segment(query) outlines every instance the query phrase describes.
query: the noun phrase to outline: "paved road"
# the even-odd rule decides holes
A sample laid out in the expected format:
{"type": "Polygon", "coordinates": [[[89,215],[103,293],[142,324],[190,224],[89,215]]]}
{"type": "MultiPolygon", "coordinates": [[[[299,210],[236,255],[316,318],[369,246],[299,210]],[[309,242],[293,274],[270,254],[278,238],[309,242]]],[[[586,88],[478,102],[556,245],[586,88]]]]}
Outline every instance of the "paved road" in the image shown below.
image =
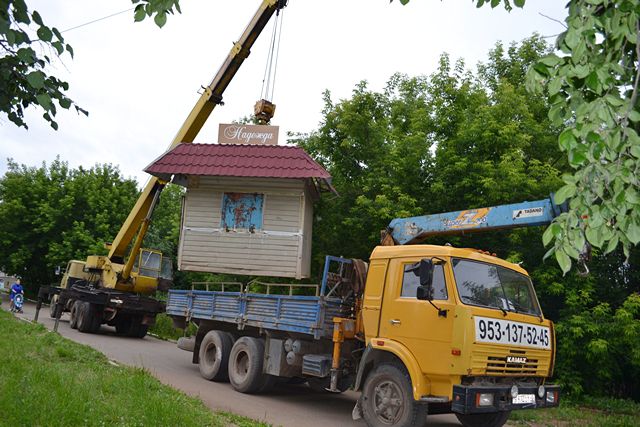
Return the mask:
{"type": "MultiPolygon", "coordinates": [[[[197,365],[191,364],[191,353],[178,349],[175,344],[148,336],[143,339],[138,339],[116,336],[113,328],[103,325],[98,334],[84,334],[70,328],[68,322],[68,315],[64,314],[61,320],[58,331],[61,335],[80,343],[88,345],[103,353],[110,359],[118,363],[145,368],[162,382],[201,399],[210,409],[228,411],[279,426],[289,427],[364,426],[364,422],[360,420],[356,422],[351,419],[351,413],[357,397],[356,393],[348,392],[339,395],[312,392],[306,385],[294,386],[288,385],[277,388],[268,395],[248,395],[237,392],[228,384],[210,382],[200,377],[197,365]]],[[[454,415],[435,415],[428,418],[427,426],[431,427],[460,426],[454,415]]],[[[53,322],[48,315],[48,307],[42,307],[38,321],[52,330],[53,322]]],[[[20,316],[29,320],[34,319],[35,305],[28,303],[20,316]]],[[[8,310],[8,302],[3,302],[3,308],[8,310]]]]}

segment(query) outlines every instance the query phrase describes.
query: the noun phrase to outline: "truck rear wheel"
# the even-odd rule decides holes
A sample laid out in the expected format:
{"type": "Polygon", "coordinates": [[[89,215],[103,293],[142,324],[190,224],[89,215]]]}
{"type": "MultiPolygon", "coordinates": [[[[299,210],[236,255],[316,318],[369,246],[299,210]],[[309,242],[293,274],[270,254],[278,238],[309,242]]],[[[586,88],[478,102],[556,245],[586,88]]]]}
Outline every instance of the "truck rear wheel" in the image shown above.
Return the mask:
{"type": "Polygon", "coordinates": [[[77,327],[80,332],[92,332],[93,320],[90,304],[87,302],[77,302],[78,305],[77,310],[77,327]]]}
{"type": "Polygon", "coordinates": [[[50,318],[54,319],[58,317],[58,316],[62,314],[62,306],[58,305],[57,303],[58,299],[58,295],[54,295],[51,300],[50,304],[49,309],[50,318]]]}
{"type": "Polygon", "coordinates": [[[510,411],[482,414],[456,414],[456,416],[460,422],[464,427],[501,427],[505,424],[509,417],[510,411]]]}
{"type": "Polygon", "coordinates": [[[142,338],[147,335],[148,329],[148,325],[142,324],[142,320],[141,316],[137,316],[128,314],[119,314],[118,318],[115,322],[116,334],[123,335],[138,338],[142,338]]]}
{"type": "Polygon", "coordinates": [[[381,364],[368,376],[363,388],[362,401],[362,408],[363,416],[368,426],[377,427],[386,427],[390,426],[397,427],[422,426],[426,423],[427,406],[419,404],[413,398],[410,376],[405,369],[395,364],[381,364]]]}
{"type": "Polygon", "coordinates": [[[138,316],[132,316],[130,326],[127,335],[131,337],[138,338],[144,338],[148,331],[148,325],[142,323],[142,316],[136,315],[138,316]]]}
{"type": "Polygon", "coordinates": [[[228,371],[229,367],[229,358],[233,345],[232,337],[227,333],[215,330],[210,330],[204,337],[200,345],[199,354],[199,369],[202,377],[208,380],[217,382],[228,381],[229,377],[228,371]]]}
{"type": "Polygon", "coordinates": [[[74,301],[71,308],[70,313],[70,327],[73,329],[77,329],[78,317],[78,309],[80,302],[78,301],[74,301]]]}
{"type": "Polygon", "coordinates": [[[263,341],[259,339],[245,336],[238,339],[233,346],[229,358],[229,365],[228,367],[229,379],[234,389],[243,393],[253,393],[265,391],[271,380],[270,376],[263,373],[264,348],[263,341]]]}

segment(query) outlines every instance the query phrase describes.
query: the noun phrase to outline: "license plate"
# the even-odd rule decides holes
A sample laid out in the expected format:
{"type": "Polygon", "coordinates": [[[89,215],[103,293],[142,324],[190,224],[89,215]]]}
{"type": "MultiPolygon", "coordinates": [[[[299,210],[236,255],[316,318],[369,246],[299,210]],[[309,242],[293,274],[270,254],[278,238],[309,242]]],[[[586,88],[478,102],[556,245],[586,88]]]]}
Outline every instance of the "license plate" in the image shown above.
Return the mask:
{"type": "Polygon", "coordinates": [[[501,344],[547,349],[551,349],[551,336],[549,328],[545,326],[536,325],[513,321],[475,316],[475,328],[476,342],[481,342],[501,344]]]}
{"type": "Polygon", "coordinates": [[[515,404],[526,404],[535,403],[535,395],[533,394],[519,394],[519,395],[514,398],[513,397],[512,403],[515,404]]]}

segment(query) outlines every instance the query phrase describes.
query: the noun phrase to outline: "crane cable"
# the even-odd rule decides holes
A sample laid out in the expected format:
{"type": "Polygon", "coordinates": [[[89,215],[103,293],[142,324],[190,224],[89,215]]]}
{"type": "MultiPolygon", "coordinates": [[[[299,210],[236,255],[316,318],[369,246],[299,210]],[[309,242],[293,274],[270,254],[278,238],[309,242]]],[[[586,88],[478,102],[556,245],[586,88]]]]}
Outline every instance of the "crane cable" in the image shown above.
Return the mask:
{"type": "Polygon", "coordinates": [[[269,51],[267,58],[260,96],[261,99],[265,99],[269,101],[273,100],[279,55],[279,51],[283,22],[284,10],[280,9],[276,13],[273,26],[269,51]]]}

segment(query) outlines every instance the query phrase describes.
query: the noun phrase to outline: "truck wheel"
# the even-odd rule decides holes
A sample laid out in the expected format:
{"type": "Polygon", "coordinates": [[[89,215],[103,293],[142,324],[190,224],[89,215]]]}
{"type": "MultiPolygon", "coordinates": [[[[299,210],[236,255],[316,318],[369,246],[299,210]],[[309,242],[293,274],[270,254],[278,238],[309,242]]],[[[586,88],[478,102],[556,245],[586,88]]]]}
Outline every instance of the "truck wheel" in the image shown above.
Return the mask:
{"type": "Polygon", "coordinates": [[[510,415],[510,410],[505,412],[481,414],[456,414],[456,416],[460,422],[464,427],[502,427],[508,419],[510,415]]]}
{"type": "Polygon", "coordinates": [[[377,367],[367,378],[363,388],[362,401],[362,408],[363,416],[368,426],[378,427],[389,426],[397,427],[422,426],[426,423],[427,406],[420,404],[413,399],[412,387],[410,377],[404,368],[393,364],[382,364],[377,367]]]}
{"type": "Polygon", "coordinates": [[[70,313],[70,327],[73,329],[77,329],[78,315],[78,309],[80,302],[78,301],[74,301],[71,308],[70,313]]]}
{"type": "Polygon", "coordinates": [[[128,332],[127,330],[126,335],[128,336],[138,338],[142,338],[147,335],[148,329],[148,325],[143,325],[141,316],[132,316],[130,320],[128,332]]]}
{"type": "Polygon", "coordinates": [[[116,315],[118,316],[116,320],[115,321],[115,325],[116,333],[119,335],[125,335],[129,331],[131,322],[131,317],[127,315],[121,314],[116,315]]]}
{"type": "Polygon", "coordinates": [[[62,315],[62,308],[61,306],[57,304],[58,299],[58,295],[54,295],[51,300],[50,304],[49,309],[50,318],[54,319],[58,317],[58,315],[62,315]]]}
{"type": "Polygon", "coordinates": [[[87,302],[79,302],[77,310],[77,327],[79,331],[85,333],[92,332],[93,322],[94,322],[92,314],[91,305],[87,302]]]}
{"type": "Polygon", "coordinates": [[[262,340],[246,336],[238,339],[234,344],[230,353],[228,371],[231,384],[235,390],[244,393],[255,393],[265,386],[265,382],[267,379],[263,373],[264,345],[262,340]]]}
{"type": "Polygon", "coordinates": [[[229,380],[228,370],[229,368],[229,356],[233,346],[233,342],[229,334],[215,330],[210,330],[204,337],[200,345],[199,352],[199,369],[202,377],[211,381],[221,382],[229,380]]]}
{"type": "Polygon", "coordinates": [[[95,333],[99,332],[102,323],[103,315],[103,309],[101,305],[89,304],[89,311],[91,320],[90,332],[95,333]]]}

